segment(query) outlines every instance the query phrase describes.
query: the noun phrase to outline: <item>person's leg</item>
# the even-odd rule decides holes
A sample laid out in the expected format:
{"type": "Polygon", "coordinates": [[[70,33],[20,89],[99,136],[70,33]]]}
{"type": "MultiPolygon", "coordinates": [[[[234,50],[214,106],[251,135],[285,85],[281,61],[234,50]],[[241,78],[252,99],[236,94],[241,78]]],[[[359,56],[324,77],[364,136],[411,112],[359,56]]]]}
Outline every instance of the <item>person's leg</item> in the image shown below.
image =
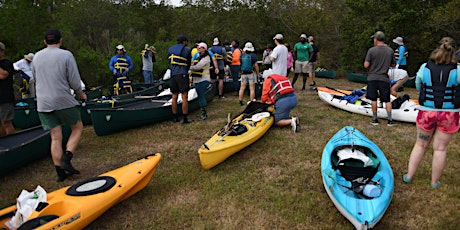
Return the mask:
{"type": "Polygon", "coordinates": [[[62,126],[57,126],[51,129],[50,128],[51,144],[51,153],[53,162],[55,166],[61,166],[63,153],[62,144],[63,135],[62,134],[62,126]]]}
{"type": "Polygon", "coordinates": [[[302,73],[303,79],[302,78],[303,82],[302,80],[303,83],[302,90],[305,90],[306,88],[306,84],[308,76],[308,73],[302,73]]]}
{"type": "Polygon", "coordinates": [[[183,120],[183,124],[191,123],[193,121],[189,120],[188,119],[188,92],[184,92],[183,94],[182,92],[182,108],[183,120]]]}
{"type": "Polygon", "coordinates": [[[224,81],[223,79],[219,79],[218,84],[218,88],[219,96],[222,97],[223,97],[224,93],[223,88],[224,90],[224,81]]]}
{"type": "Polygon", "coordinates": [[[438,130],[434,132],[433,141],[433,151],[434,149],[432,164],[432,170],[431,183],[432,187],[437,185],[440,178],[446,165],[447,155],[447,149],[453,134],[444,133],[438,130]]]}
{"type": "Polygon", "coordinates": [[[83,128],[83,123],[80,121],[76,123],[77,124],[71,126],[71,130],[72,130],[66,145],[66,150],[72,152],[73,154],[76,150],[79,143],[81,139],[83,128]]]}
{"type": "Polygon", "coordinates": [[[299,74],[300,73],[295,73],[292,81],[292,86],[294,89],[294,86],[298,78],[299,74]]]}
{"type": "Polygon", "coordinates": [[[245,90],[247,85],[246,83],[242,83],[240,87],[239,94],[239,101],[240,105],[243,105],[243,101],[242,103],[243,99],[245,90]]]}
{"type": "Polygon", "coordinates": [[[250,83],[249,85],[250,95],[250,99],[251,101],[255,100],[255,83],[250,83]]]}
{"type": "Polygon", "coordinates": [[[429,132],[422,129],[417,125],[417,133],[416,142],[412,150],[409,161],[408,166],[408,171],[405,175],[406,182],[410,182],[415,174],[418,168],[420,163],[422,160],[425,153],[426,149],[429,145],[431,141],[434,130],[429,132]]]}
{"type": "Polygon", "coordinates": [[[7,121],[1,121],[0,130],[0,136],[5,135],[13,134],[15,131],[14,127],[11,120],[7,121]]]}

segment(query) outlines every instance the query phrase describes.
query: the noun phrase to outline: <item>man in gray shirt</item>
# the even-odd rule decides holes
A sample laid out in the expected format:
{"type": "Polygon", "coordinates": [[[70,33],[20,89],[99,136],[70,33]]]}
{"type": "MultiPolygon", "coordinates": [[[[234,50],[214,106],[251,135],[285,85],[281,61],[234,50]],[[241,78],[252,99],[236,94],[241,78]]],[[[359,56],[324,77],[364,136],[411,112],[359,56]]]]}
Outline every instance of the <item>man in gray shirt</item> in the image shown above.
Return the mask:
{"type": "Polygon", "coordinates": [[[373,115],[373,118],[371,122],[372,125],[378,125],[377,114],[377,100],[379,97],[381,102],[386,102],[385,107],[387,112],[388,120],[387,126],[392,126],[396,124],[392,120],[391,112],[392,106],[390,100],[390,82],[388,72],[390,65],[395,65],[394,51],[384,43],[385,39],[385,35],[382,31],[378,31],[370,38],[373,38],[374,46],[368,50],[366,57],[365,56],[364,68],[369,68],[369,71],[367,79],[367,93],[366,97],[372,101],[371,103],[373,115]]]}
{"type": "Polygon", "coordinates": [[[82,91],[80,74],[74,57],[71,52],[60,48],[62,41],[62,36],[59,30],[51,29],[46,32],[44,42],[47,47],[36,53],[32,66],[32,72],[36,82],[37,109],[42,125],[45,130],[50,130],[51,138],[51,153],[58,177],[56,181],[64,181],[66,177],[72,174],[79,174],[79,171],[74,168],[70,162],[81,138],[83,127],[78,106],[79,103],[70,92],[72,88],[82,101],[86,101],[86,94],[82,91]],[[67,125],[71,127],[72,131],[67,143],[65,154],[62,148],[62,125],[67,125]]]}

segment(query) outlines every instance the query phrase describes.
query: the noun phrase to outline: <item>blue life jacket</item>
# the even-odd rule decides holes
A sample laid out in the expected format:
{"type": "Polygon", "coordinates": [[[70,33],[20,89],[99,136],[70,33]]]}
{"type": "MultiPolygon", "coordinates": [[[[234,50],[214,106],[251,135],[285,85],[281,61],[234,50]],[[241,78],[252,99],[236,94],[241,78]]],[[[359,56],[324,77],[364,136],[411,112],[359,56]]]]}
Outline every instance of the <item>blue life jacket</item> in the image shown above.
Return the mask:
{"type": "Polygon", "coordinates": [[[460,108],[460,87],[457,83],[457,64],[437,65],[431,61],[428,61],[423,71],[423,75],[421,88],[419,98],[419,104],[428,107],[432,108],[445,109],[456,109],[460,108]]]}
{"type": "Polygon", "coordinates": [[[214,53],[215,58],[219,61],[223,61],[224,59],[224,54],[222,48],[222,46],[215,45],[217,46],[212,46],[210,50],[213,54],[214,53]]]}

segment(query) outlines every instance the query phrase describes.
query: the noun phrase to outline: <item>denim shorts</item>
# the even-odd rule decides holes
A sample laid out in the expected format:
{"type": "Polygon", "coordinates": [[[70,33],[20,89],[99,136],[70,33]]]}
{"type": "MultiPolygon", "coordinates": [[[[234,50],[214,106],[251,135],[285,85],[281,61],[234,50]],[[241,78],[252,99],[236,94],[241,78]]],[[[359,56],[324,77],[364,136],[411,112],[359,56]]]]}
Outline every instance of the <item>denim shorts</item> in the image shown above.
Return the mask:
{"type": "Polygon", "coordinates": [[[275,113],[274,111],[275,123],[281,120],[288,119],[290,118],[290,111],[297,105],[298,101],[297,96],[293,93],[290,94],[290,95],[280,98],[275,102],[274,107],[275,113]]]}

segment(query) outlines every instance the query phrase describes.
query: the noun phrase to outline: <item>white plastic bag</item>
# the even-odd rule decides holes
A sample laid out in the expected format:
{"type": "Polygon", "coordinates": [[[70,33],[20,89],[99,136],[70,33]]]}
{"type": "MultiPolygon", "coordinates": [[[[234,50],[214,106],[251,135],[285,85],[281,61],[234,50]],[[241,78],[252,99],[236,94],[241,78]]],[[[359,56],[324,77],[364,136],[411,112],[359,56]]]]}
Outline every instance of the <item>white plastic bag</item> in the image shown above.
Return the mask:
{"type": "Polygon", "coordinates": [[[40,202],[46,202],[47,198],[47,193],[42,187],[38,185],[34,191],[30,192],[23,190],[22,191],[17,199],[17,210],[14,216],[10,220],[5,223],[8,228],[12,229],[16,229],[20,227],[23,223],[27,221],[29,217],[32,213],[37,207],[40,202]]]}

